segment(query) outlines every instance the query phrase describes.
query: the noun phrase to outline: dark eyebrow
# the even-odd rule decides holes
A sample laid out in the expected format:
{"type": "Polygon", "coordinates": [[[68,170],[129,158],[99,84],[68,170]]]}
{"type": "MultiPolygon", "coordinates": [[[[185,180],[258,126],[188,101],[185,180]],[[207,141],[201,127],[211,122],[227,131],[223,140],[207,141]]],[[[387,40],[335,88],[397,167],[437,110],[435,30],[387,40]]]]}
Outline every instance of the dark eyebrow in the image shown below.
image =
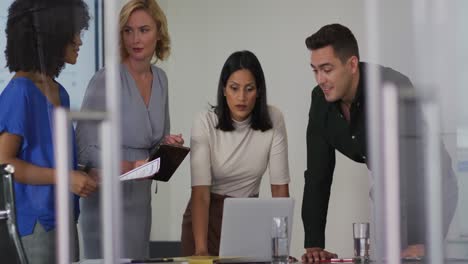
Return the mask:
{"type": "Polygon", "coordinates": [[[319,68],[323,68],[329,66],[333,67],[334,66],[330,63],[324,63],[317,66],[317,67],[312,64],[310,64],[313,69],[319,68]]]}
{"type": "Polygon", "coordinates": [[[330,63],[324,63],[319,65],[318,64],[318,68],[324,68],[322,67],[332,66],[330,67],[334,66],[330,63]]]}
{"type": "MultiPolygon", "coordinates": [[[[248,83],[244,86],[256,86],[256,83],[254,82],[249,82],[251,83],[248,83]]],[[[234,84],[240,86],[240,84],[236,82],[231,80],[230,82],[229,80],[229,83],[234,84]]]]}

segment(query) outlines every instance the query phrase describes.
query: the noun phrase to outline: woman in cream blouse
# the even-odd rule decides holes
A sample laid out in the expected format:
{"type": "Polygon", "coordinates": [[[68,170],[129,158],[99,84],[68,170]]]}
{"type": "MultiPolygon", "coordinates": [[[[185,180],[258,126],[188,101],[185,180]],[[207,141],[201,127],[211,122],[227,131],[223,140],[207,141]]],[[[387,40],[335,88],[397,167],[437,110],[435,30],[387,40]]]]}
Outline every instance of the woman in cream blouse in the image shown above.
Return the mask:
{"type": "Polygon", "coordinates": [[[268,167],[273,197],[289,197],[289,190],[288,186],[290,179],[289,173],[286,129],[282,113],[277,108],[267,105],[265,80],[262,68],[256,56],[251,51],[240,51],[232,54],[227,60],[222,69],[218,88],[217,105],[210,111],[203,112],[194,120],[191,137],[191,166],[192,194],[185,213],[182,226],[182,247],[183,255],[218,255],[223,207],[225,197],[258,197],[260,183],[263,176],[268,167]]]}

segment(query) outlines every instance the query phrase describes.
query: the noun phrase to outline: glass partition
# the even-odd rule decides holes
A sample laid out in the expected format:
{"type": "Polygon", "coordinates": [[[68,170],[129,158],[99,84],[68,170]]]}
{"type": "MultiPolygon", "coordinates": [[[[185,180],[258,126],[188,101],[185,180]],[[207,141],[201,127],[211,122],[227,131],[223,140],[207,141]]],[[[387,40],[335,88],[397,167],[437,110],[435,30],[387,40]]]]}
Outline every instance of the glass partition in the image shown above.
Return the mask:
{"type": "MultiPolygon", "coordinates": [[[[430,263],[441,263],[444,259],[467,258],[466,227],[466,193],[464,189],[466,169],[466,147],[463,143],[466,124],[466,106],[462,98],[467,97],[463,82],[466,75],[466,49],[463,48],[468,35],[463,25],[463,18],[461,14],[467,10],[467,5],[462,1],[398,1],[373,3],[366,1],[366,9],[374,14],[367,19],[367,23],[377,23],[368,27],[368,51],[362,50],[374,62],[392,68],[408,77],[414,88],[409,90],[398,86],[398,100],[393,102],[383,93],[379,95],[382,101],[381,116],[371,120],[371,127],[381,123],[380,138],[382,142],[387,142],[392,136],[390,120],[386,119],[385,104],[396,104],[398,108],[398,164],[387,158],[392,152],[392,147],[377,142],[382,149],[380,163],[381,173],[385,177],[374,178],[381,191],[377,206],[384,209],[374,209],[374,214],[382,213],[376,228],[382,235],[377,243],[377,255],[383,259],[395,257],[397,251],[392,251],[392,244],[400,246],[403,251],[410,245],[421,244],[425,246],[425,255],[430,263]],[[392,203],[388,201],[392,190],[388,183],[390,175],[384,169],[393,164],[399,167],[399,199],[392,203]],[[399,219],[400,241],[392,241],[389,226],[392,220],[399,219]],[[396,203],[400,206],[399,216],[392,215],[392,206],[396,203]]],[[[382,85],[375,89],[384,89],[382,85]]],[[[377,96],[370,100],[379,100],[377,96]]],[[[382,81],[385,76],[379,75],[382,81]]]]}

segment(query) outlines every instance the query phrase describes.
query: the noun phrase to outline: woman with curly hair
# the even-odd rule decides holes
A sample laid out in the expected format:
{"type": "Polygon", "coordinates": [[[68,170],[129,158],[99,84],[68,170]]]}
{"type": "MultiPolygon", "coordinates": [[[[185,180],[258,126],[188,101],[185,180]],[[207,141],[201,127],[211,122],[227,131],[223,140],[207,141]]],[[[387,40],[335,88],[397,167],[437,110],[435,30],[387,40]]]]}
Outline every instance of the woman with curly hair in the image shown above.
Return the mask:
{"type": "MultiPolygon", "coordinates": [[[[55,263],[56,248],[55,241],[56,216],[54,203],[55,183],[58,177],[64,177],[67,175],[57,175],[55,170],[52,132],[54,107],[69,107],[70,103],[68,94],[64,87],[55,80],[59,75],[65,64],[76,64],[79,48],[82,44],[80,34],[88,25],[89,17],[87,5],[81,0],[15,0],[9,8],[6,32],[7,43],[5,53],[9,70],[15,73],[0,96],[0,163],[9,163],[15,167],[14,185],[16,198],[17,227],[29,263],[55,263]]],[[[95,181],[85,173],[77,170],[76,154],[74,146],[73,170],[70,174],[71,188],[74,204],[74,220],[77,221],[79,212],[78,203],[79,196],[85,197],[94,191],[97,185],[95,181]]],[[[73,225],[72,243],[75,255],[71,259],[78,260],[78,241],[76,235],[76,225],[73,225]]]]}

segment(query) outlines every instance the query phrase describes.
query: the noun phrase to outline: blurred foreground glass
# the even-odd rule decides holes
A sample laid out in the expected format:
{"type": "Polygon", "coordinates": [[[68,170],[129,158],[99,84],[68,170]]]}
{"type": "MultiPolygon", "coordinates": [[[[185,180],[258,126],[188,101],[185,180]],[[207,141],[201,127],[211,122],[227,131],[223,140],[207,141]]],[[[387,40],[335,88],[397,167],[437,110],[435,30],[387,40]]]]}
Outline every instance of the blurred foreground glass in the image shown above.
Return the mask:
{"type": "Polygon", "coordinates": [[[354,251],[354,255],[356,259],[361,261],[365,261],[369,260],[370,238],[370,226],[368,222],[364,222],[366,223],[353,223],[353,229],[354,251]]]}
{"type": "Polygon", "coordinates": [[[272,226],[272,231],[271,235],[272,239],[272,260],[275,262],[287,262],[289,254],[288,249],[289,242],[288,239],[288,222],[287,217],[273,217],[272,226]]]}

